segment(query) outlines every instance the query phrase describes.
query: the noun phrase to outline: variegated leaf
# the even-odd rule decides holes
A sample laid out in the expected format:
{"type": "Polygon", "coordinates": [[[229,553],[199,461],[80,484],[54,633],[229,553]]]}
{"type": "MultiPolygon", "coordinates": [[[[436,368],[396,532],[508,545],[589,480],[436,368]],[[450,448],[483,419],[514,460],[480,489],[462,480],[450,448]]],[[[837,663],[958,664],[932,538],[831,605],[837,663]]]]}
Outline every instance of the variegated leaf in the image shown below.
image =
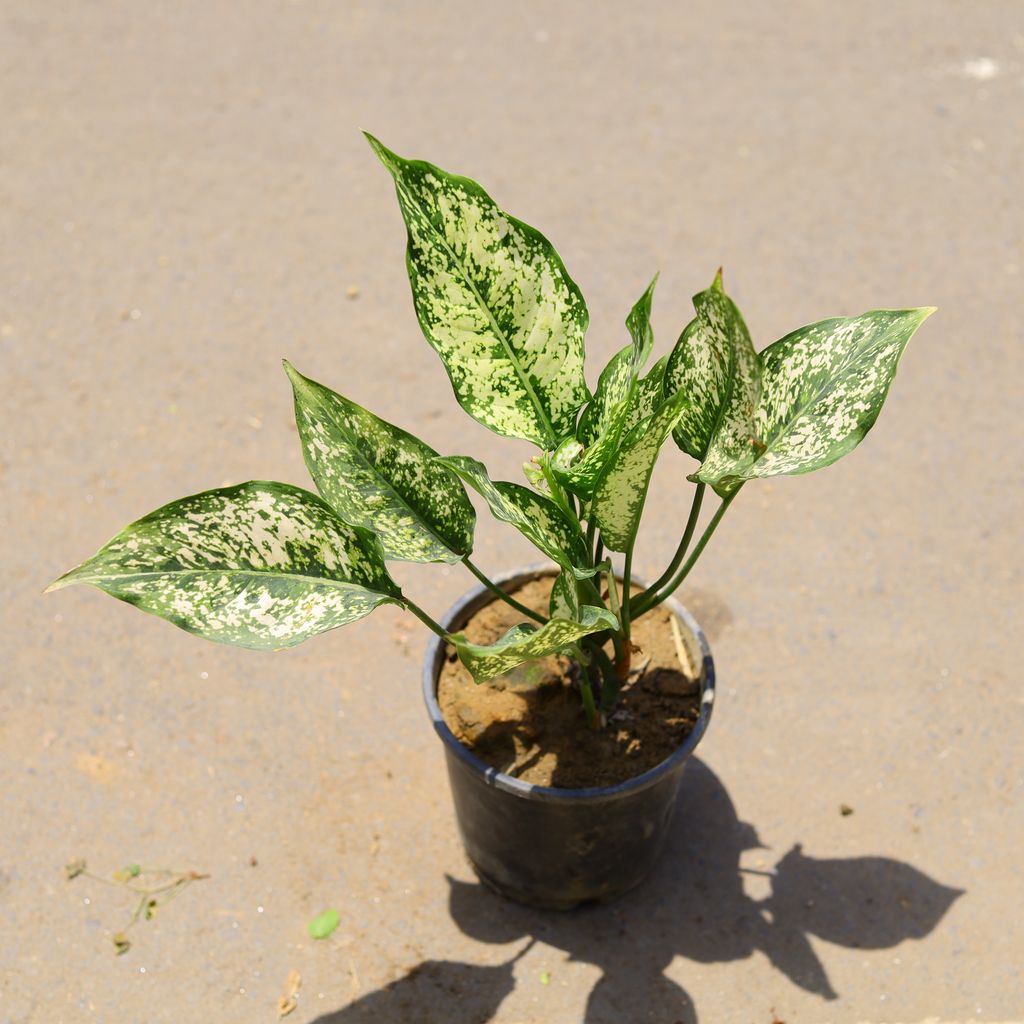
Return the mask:
{"type": "Polygon", "coordinates": [[[632,339],[634,356],[632,368],[634,379],[638,376],[653,349],[654,339],[650,321],[653,296],[659,275],[656,273],[644,293],[633,307],[626,320],[626,326],[632,339]]]}
{"type": "Polygon", "coordinates": [[[475,181],[448,173],[428,163],[400,158],[367,134],[371,146],[395,180],[400,207],[408,229],[407,263],[418,319],[427,340],[443,360],[459,403],[475,419],[499,434],[527,439],[549,451],[574,431],[577,412],[589,396],[583,373],[584,339],[589,317],[585,302],[551,244],[538,231],[502,211],[475,181]]]}
{"type": "Polygon", "coordinates": [[[685,391],[679,391],[661,405],[654,414],[636,426],[626,437],[597,486],[591,506],[591,510],[601,530],[601,537],[607,549],[622,552],[630,548],[636,535],[652,472],[660,450],[687,407],[689,396],[685,391]]]}
{"type": "Polygon", "coordinates": [[[579,584],[573,574],[568,571],[563,571],[555,578],[552,588],[549,604],[549,618],[554,619],[577,621],[580,614],[579,584]]]}
{"type": "Polygon", "coordinates": [[[593,399],[584,411],[577,432],[582,449],[572,447],[578,442],[565,441],[550,459],[551,469],[560,484],[586,500],[591,498],[598,481],[617,449],[630,419],[636,392],[641,388],[637,377],[653,346],[653,334],[650,324],[651,303],[657,279],[657,274],[627,317],[626,325],[633,341],[614,355],[602,372],[593,399]]]}
{"type": "Polygon", "coordinates": [[[525,624],[515,626],[493,645],[477,645],[469,642],[462,632],[450,635],[448,639],[455,647],[461,660],[477,682],[481,683],[501,675],[521,663],[561,652],[584,636],[605,630],[618,628],[618,621],[615,615],[605,609],[591,606],[582,606],[578,622],[555,617],[541,627],[525,624]]]}
{"type": "Polygon", "coordinates": [[[628,405],[622,432],[623,436],[635,427],[637,423],[651,415],[661,404],[664,399],[663,388],[663,379],[669,356],[665,354],[654,364],[646,375],[638,380],[628,405]]]}
{"type": "Polygon", "coordinates": [[[592,446],[614,419],[618,410],[628,397],[635,347],[630,343],[614,354],[602,371],[592,399],[581,416],[577,432],[578,440],[588,447],[592,446]]]}
{"type": "Polygon", "coordinates": [[[833,318],[799,329],[765,349],[761,355],[764,371],[755,429],[761,442],[754,451],[730,463],[702,466],[697,476],[725,495],[749,478],[806,473],[831,464],[857,446],[873,425],[881,409],[905,347],[918,327],[935,310],[930,308],[871,311],[855,318],[833,318]]]}
{"type": "Polygon", "coordinates": [[[760,363],[741,315],[724,291],[720,271],[710,288],[693,297],[697,316],[685,329],[671,355],[664,374],[663,391],[666,398],[682,391],[690,398],[674,431],[675,442],[683,451],[702,462],[708,457],[712,445],[737,457],[741,451],[750,450],[754,414],[760,387],[760,363]]]}
{"type": "Polygon", "coordinates": [[[167,504],[125,528],[93,557],[52,584],[51,589],[85,582],[206,639],[256,649],[281,649],[364,616],[382,603],[399,603],[400,591],[387,573],[379,544],[372,534],[343,522],[318,496],[287,484],[256,481],[205,492],[167,504]]]}
{"type": "Polygon", "coordinates": [[[455,562],[472,551],[475,512],[457,476],[435,461],[437,453],[423,442],[340,395],[302,375],[285,360],[284,366],[294,387],[296,418],[306,463],[320,493],[345,521],[377,533],[387,558],[418,562],[455,562]]]}
{"type": "Polygon", "coordinates": [[[551,499],[516,483],[491,481],[485,466],[477,460],[464,456],[439,457],[439,462],[453,471],[483,497],[495,517],[514,526],[539,549],[559,565],[566,567],[585,564],[587,560],[585,541],[577,521],[571,518],[551,499]]]}

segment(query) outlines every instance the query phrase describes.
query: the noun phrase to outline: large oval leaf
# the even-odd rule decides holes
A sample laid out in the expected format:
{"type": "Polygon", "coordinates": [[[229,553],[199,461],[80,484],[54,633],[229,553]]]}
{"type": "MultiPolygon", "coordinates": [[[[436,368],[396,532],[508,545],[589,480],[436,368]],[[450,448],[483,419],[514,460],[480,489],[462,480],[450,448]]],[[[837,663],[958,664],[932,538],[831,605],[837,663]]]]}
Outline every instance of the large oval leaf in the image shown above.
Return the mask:
{"type": "Polygon", "coordinates": [[[807,473],[831,464],[857,446],[877,419],[895,374],[899,359],[912,335],[934,309],[930,307],[904,310],[875,310],[853,318],[835,318],[813,324],[793,332],[762,351],[763,383],[754,427],[759,441],[750,454],[712,465],[709,459],[696,475],[724,495],[748,478],[807,473]]]}
{"type": "Polygon", "coordinates": [[[483,497],[495,517],[514,526],[540,550],[559,565],[568,568],[586,564],[588,560],[584,538],[577,521],[572,519],[551,499],[518,484],[491,480],[485,466],[477,460],[464,456],[439,457],[439,462],[453,471],[483,497]]]}
{"type": "Polygon", "coordinates": [[[448,173],[426,162],[402,159],[367,134],[371,146],[395,180],[400,207],[408,230],[407,263],[417,315],[425,337],[445,364],[458,401],[470,415],[498,434],[523,438],[549,450],[574,431],[577,412],[589,396],[583,373],[584,339],[589,317],[584,299],[551,244],[538,231],[502,211],[475,181],[448,173]]]}
{"type": "Polygon", "coordinates": [[[340,395],[302,375],[285,360],[284,364],[294,389],[296,418],[306,463],[320,493],[346,522],[371,530],[379,537],[386,557],[413,562],[456,562],[472,551],[475,512],[457,476],[436,461],[437,453],[423,442],[340,395]]]}
{"type": "Polygon", "coordinates": [[[684,331],[671,354],[664,374],[663,391],[667,399],[681,390],[690,397],[674,431],[675,442],[683,451],[702,462],[708,457],[713,442],[730,453],[730,460],[750,449],[754,413],[760,388],[760,363],[742,316],[724,290],[720,271],[710,288],[696,295],[693,300],[697,315],[684,331]]]}
{"type": "Polygon", "coordinates": [[[584,636],[604,630],[618,628],[618,621],[615,615],[605,609],[586,605],[580,608],[578,622],[555,617],[541,627],[525,624],[515,626],[492,645],[479,645],[469,642],[463,633],[454,633],[447,638],[457,650],[460,659],[478,684],[497,677],[524,662],[560,652],[584,636]]]}
{"type": "Polygon", "coordinates": [[[689,397],[686,392],[680,391],[661,405],[654,414],[634,427],[624,439],[595,490],[591,510],[601,530],[601,539],[607,549],[620,552],[629,550],[636,536],[652,472],[660,450],[685,410],[689,397]]]}
{"type": "Polygon", "coordinates": [[[206,639],[254,649],[281,649],[364,616],[382,603],[399,602],[400,592],[387,573],[379,544],[372,534],[343,522],[318,496],[286,484],[256,481],[209,491],[171,502],[125,528],[93,557],[55,582],[50,589],[85,582],[206,639]]]}

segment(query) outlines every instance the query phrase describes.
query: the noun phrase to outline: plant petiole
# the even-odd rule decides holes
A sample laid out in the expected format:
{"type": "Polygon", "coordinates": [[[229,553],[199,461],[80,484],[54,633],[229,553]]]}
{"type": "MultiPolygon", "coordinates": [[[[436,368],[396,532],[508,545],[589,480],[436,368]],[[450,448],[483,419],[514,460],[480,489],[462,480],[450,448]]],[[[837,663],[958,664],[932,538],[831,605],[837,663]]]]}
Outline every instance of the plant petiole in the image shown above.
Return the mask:
{"type": "Polygon", "coordinates": [[[702,553],[729,506],[739,492],[739,488],[723,499],[718,509],[698,541],[693,551],[682,568],[664,590],[645,600],[642,597],[636,610],[637,617],[646,613],[659,605],[673,593],[687,576],[702,553]]]}
{"type": "Polygon", "coordinates": [[[506,603],[518,611],[542,625],[547,623],[548,619],[518,601],[487,577],[470,559],[468,555],[463,557],[462,561],[472,574],[489,590],[506,603]]]}

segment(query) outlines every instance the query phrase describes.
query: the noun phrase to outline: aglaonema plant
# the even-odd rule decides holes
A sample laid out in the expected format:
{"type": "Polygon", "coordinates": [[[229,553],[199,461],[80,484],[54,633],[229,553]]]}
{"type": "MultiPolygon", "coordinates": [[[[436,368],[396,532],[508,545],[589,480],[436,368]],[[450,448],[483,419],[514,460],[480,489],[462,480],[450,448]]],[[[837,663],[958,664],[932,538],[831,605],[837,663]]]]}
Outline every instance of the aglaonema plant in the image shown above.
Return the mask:
{"type": "Polygon", "coordinates": [[[369,135],[369,143],[394,180],[408,234],[407,263],[416,313],[427,341],[445,364],[457,401],[474,419],[498,434],[534,443],[539,451],[524,467],[527,484],[492,480],[483,463],[464,455],[442,457],[424,442],[284,364],[292,385],[303,455],[319,494],[286,484],[258,480],[175,500],[125,528],[93,557],[55,582],[50,589],[86,582],[209,640],[260,649],[285,649],[388,604],[402,605],[450,643],[477,682],[497,677],[523,661],[558,654],[576,659],[583,712],[594,727],[607,720],[630,669],[632,625],[671,595],[686,578],[740,489],[751,479],[809,472],[829,465],[857,446],[879,415],[905,346],[932,308],[870,311],[858,317],[829,319],[795,330],[759,353],[719,274],[694,300],[695,314],[671,351],[647,368],[655,344],[650,322],[653,280],[625,320],[630,341],[606,364],[591,395],[584,376],[585,300],[552,246],[538,231],[502,211],[478,184],[425,162],[402,159],[369,135]],[[460,563],[527,620],[487,647],[445,630],[389,576],[386,561],[460,563]],[[652,471],[669,438],[696,463],[691,509],[674,556],[659,578],[639,593],[631,593],[633,555],[652,471]],[[496,518],[514,527],[559,567],[546,615],[521,604],[492,582],[472,560],[475,514],[464,485],[478,493],[496,518]],[[720,503],[696,541],[705,494],[710,486],[720,503]],[[608,552],[622,555],[622,574],[614,571],[608,552]]]}

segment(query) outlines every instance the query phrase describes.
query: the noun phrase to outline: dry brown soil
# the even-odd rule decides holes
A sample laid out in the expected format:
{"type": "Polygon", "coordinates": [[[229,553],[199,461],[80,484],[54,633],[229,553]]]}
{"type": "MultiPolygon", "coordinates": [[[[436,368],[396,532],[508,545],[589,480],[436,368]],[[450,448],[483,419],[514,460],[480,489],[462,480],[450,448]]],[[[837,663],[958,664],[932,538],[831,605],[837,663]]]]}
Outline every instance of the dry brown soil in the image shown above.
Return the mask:
{"type": "MultiPolygon", "coordinates": [[[[662,605],[633,624],[634,665],[609,724],[598,730],[587,727],[570,658],[551,657],[522,665],[485,684],[476,684],[451,647],[439,681],[438,700],[446,722],[459,741],[485,762],[510,775],[538,785],[571,788],[613,785],[645,772],[669,756],[691,731],[699,714],[701,683],[684,647],[677,648],[668,611],[662,605]]],[[[496,601],[475,614],[464,628],[470,641],[481,644],[493,643],[525,617],[503,602],[496,601]]],[[[512,593],[520,602],[540,612],[547,612],[552,577],[531,581],[512,593]]]]}

